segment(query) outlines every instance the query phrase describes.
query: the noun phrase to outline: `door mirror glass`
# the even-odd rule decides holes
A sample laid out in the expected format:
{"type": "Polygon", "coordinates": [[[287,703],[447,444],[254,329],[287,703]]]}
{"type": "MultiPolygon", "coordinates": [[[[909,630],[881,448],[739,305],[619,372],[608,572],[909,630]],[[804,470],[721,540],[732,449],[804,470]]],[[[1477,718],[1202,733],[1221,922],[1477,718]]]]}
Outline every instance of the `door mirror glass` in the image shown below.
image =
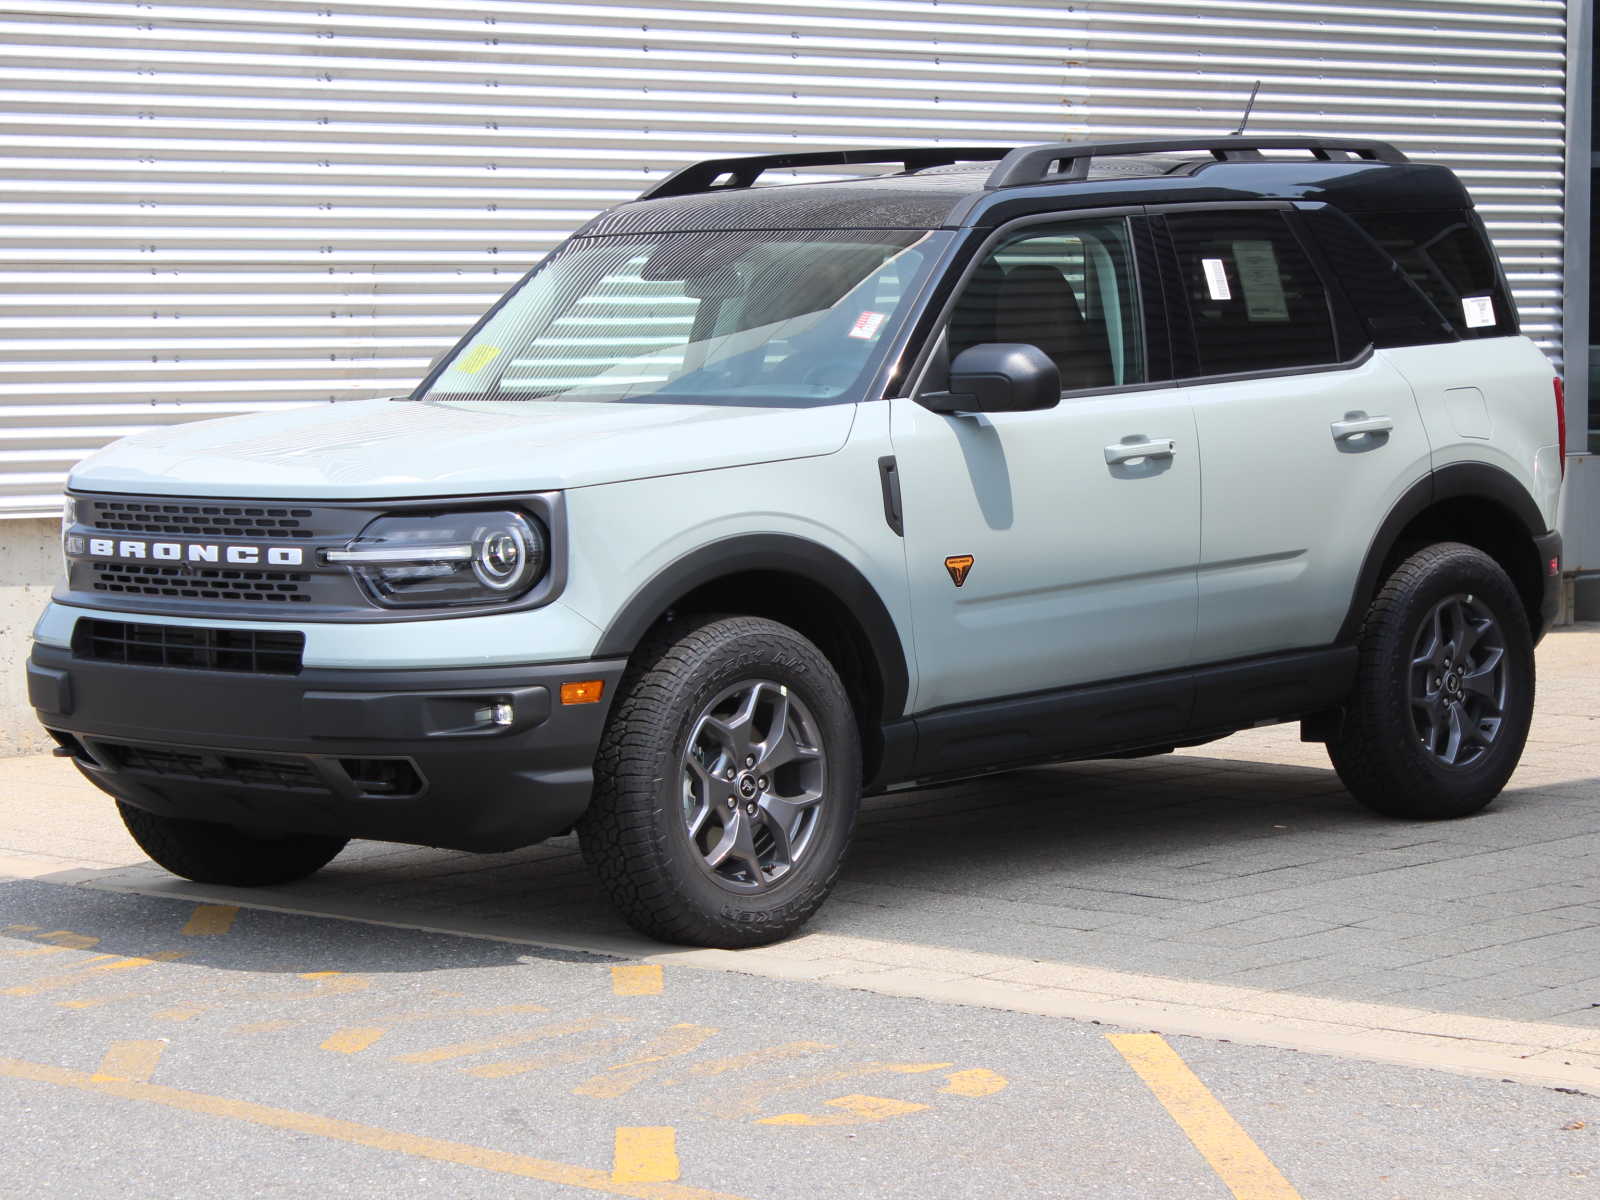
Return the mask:
{"type": "Polygon", "coordinates": [[[1033,411],[1055,407],[1061,399],[1061,379],[1059,369],[1053,360],[1035,345],[1017,343],[986,343],[968,347],[957,354],[949,369],[949,392],[924,395],[921,399],[926,406],[938,412],[977,412],[986,413],[1033,411]]]}

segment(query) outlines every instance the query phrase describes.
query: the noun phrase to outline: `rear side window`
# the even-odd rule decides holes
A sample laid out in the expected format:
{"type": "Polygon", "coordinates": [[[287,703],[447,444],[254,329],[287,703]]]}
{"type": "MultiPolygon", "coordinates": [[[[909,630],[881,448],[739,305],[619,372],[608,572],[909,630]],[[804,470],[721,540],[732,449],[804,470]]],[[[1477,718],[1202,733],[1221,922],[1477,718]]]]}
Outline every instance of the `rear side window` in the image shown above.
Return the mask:
{"type": "Polygon", "coordinates": [[[1171,214],[1166,219],[1194,337],[1197,375],[1206,376],[1329,364],[1339,359],[1329,300],[1319,275],[1280,214],[1274,210],[1171,214]]]}
{"type": "Polygon", "coordinates": [[[1505,289],[1491,246],[1475,214],[1469,211],[1363,213],[1354,215],[1358,223],[1390,254],[1462,338],[1505,336],[1517,333],[1516,315],[1505,289]]]}

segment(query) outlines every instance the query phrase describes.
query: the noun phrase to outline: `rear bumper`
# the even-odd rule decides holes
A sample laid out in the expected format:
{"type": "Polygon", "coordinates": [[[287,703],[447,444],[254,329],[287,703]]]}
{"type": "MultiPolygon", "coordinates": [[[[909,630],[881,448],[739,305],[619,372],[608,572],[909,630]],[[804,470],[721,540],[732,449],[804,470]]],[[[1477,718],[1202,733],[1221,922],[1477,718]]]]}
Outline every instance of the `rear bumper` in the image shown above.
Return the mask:
{"type": "Polygon", "coordinates": [[[1563,561],[1562,556],[1563,546],[1561,534],[1555,530],[1533,539],[1538,552],[1543,585],[1538,623],[1533,631],[1535,643],[1553,626],[1560,608],[1561,598],[1563,561]]]}
{"type": "Polygon", "coordinates": [[[314,832],[478,851],[510,850],[568,830],[590,801],[593,757],[624,665],[620,660],[464,670],[307,670],[283,676],[122,664],[77,658],[67,650],[37,644],[27,668],[31,700],[41,721],[90,780],[128,803],[161,814],[275,831],[314,832]],[[559,693],[562,682],[595,679],[605,683],[601,702],[563,706],[559,693]],[[486,715],[497,705],[510,705],[510,725],[499,725],[486,715]]]}

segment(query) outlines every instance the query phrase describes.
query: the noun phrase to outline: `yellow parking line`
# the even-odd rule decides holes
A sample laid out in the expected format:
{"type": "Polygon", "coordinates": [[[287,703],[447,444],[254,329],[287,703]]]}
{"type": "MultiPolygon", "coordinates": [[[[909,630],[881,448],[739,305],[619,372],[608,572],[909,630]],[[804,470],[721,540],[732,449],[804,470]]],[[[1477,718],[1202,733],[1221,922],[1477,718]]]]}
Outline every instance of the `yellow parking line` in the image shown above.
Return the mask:
{"type": "Polygon", "coordinates": [[[0,1059],[0,1077],[37,1082],[277,1129],[437,1161],[448,1162],[505,1175],[516,1176],[608,1194],[651,1200],[742,1200],[736,1196],[665,1182],[630,1182],[616,1179],[607,1171],[386,1129],[297,1111],[148,1083],[98,1079],[88,1074],[57,1067],[11,1059],[0,1059]]]}
{"type": "Polygon", "coordinates": [[[346,1054],[355,1054],[367,1049],[384,1036],[387,1031],[381,1027],[351,1027],[336,1031],[321,1043],[321,1049],[346,1054]]]}
{"type": "Polygon", "coordinates": [[[112,955],[97,956],[89,960],[81,971],[39,979],[31,983],[0,989],[0,995],[21,996],[33,996],[49,991],[72,986],[93,978],[93,973],[141,968],[159,962],[168,962],[184,957],[180,952],[165,951],[145,957],[124,957],[112,955]]]}
{"type": "Polygon", "coordinates": [[[615,1130],[612,1181],[622,1183],[650,1183],[671,1182],[679,1179],[680,1169],[675,1142],[675,1129],[671,1127],[619,1127],[615,1130]]]}
{"type": "Polygon", "coordinates": [[[228,934],[239,911],[238,906],[230,905],[198,904],[180,933],[184,936],[218,936],[228,934]]]}
{"type": "Polygon", "coordinates": [[[663,989],[663,968],[658,964],[614,965],[611,971],[613,994],[620,996],[659,995],[663,989]]]}
{"type": "Polygon", "coordinates": [[[112,1044],[104,1056],[97,1071],[91,1078],[97,1082],[117,1081],[146,1082],[152,1077],[166,1046],[162,1041],[119,1041],[112,1044]]]}
{"type": "Polygon", "coordinates": [[[948,1083],[939,1092],[970,1098],[982,1098],[996,1094],[1007,1087],[1009,1081],[1003,1076],[984,1068],[972,1068],[951,1073],[946,1078],[948,1083]]]}
{"type": "Polygon", "coordinates": [[[1151,1034],[1108,1035],[1109,1040],[1149,1088],[1237,1200],[1301,1200],[1297,1192],[1238,1123],[1160,1035],[1151,1034]]]}
{"type": "Polygon", "coordinates": [[[761,1119],[759,1123],[766,1125],[823,1127],[851,1125],[880,1121],[928,1109],[928,1105],[884,1097],[853,1094],[825,1101],[826,1105],[841,1110],[830,1114],[787,1113],[761,1119]]]}

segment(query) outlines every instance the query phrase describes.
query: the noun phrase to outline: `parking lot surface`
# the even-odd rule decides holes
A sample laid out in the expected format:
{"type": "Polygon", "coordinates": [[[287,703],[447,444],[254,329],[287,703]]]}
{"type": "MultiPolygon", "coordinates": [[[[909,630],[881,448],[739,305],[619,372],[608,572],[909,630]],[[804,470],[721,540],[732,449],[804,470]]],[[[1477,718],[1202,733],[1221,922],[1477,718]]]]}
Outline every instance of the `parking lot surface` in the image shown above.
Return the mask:
{"type": "Polygon", "coordinates": [[[635,938],[607,911],[568,838],[496,857],[358,843],[311,881],[252,892],[187,885],[142,862],[105,799],[57,760],[0,761],[0,1004],[7,1014],[0,1082],[18,1133],[0,1157],[0,1194],[205,1195],[316,1182],[331,1194],[366,1195],[430,1180],[469,1195],[517,1186],[531,1194],[800,1196],[854,1194],[840,1181],[870,1179],[869,1195],[1258,1196],[1550,1196],[1592,1194],[1600,1068],[1600,629],[1556,632],[1539,648],[1540,703],[1524,764],[1502,800],[1477,819],[1435,824],[1379,820],[1355,807],[1315,747],[1279,726],[1163,757],[1040,768],[870,801],[844,882],[806,934],[773,948],[741,953],[672,950],[635,938]]]}

